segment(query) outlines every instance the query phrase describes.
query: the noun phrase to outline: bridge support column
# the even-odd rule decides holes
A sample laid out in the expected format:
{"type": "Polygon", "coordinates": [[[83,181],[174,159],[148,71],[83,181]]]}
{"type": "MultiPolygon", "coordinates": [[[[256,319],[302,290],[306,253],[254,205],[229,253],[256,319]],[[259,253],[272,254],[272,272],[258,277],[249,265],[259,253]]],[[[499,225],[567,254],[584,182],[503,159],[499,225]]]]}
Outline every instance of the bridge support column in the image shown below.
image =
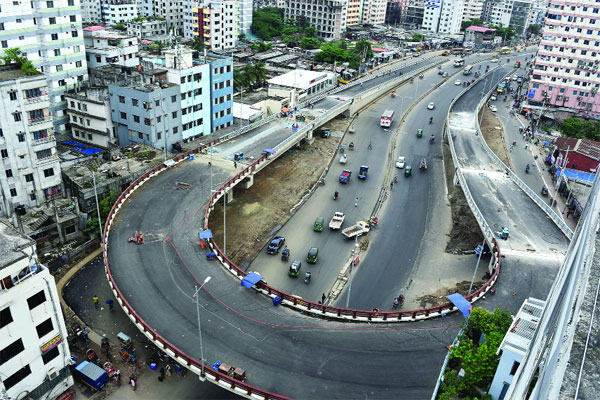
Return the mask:
{"type": "Polygon", "coordinates": [[[455,173],[453,179],[453,183],[454,185],[459,187],[460,186],[460,182],[458,176],[455,171],[455,173]]]}
{"type": "Polygon", "coordinates": [[[304,139],[309,145],[313,143],[315,139],[313,133],[314,133],[314,129],[309,131],[308,130],[306,138],[304,139]]]}
{"type": "Polygon", "coordinates": [[[227,204],[231,203],[233,200],[233,187],[224,194],[225,200],[227,204]]]}
{"type": "Polygon", "coordinates": [[[254,175],[248,175],[244,180],[241,185],[242,185],[244,189],[248,189],[253,186],[254,179],[254,175]]]}

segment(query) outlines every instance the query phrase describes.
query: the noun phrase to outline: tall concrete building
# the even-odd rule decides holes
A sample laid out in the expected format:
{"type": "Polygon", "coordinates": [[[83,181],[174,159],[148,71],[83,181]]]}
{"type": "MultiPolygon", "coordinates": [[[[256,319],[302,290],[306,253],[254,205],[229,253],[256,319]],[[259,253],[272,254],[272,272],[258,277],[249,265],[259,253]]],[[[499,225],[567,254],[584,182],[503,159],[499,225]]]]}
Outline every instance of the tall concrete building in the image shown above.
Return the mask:
{"type": "MultiPolygon", "coordinates": [[[[210,1],[198,4],[198,7],[193,9],[192,37],[198,36],[202,38],[206,47],[213,51],[220,51],[233,48],[238,36],[238,9],[239,5],[237,1],[233,0],[224,0],[210,1]]],[[[191,33],[188,30],[187,37],[191,33]]]]}
{"type": "Polygon", "coordinates": [[[404,0],[389,0],[387,3],[385,23],[389,25],[397,25],[401,24],[402,20],[402,12],[404,0]]]}
{"type": "Polygon", "coordinates": [[[87,78],[87,71],[81,21],[81,12],[79,0],[33,0],[8,2],[4,1],[0,4],[0,49],[0,57],[7,48],[20,48],[38,69],[46,76],[51,112],[56,133],[60,133],[66,130],[67,117],[64,112],[66,105],[64,98],[64,92],[87,78]]]}
{"type": "Polygon", "coordinates": [[[184,35],[184,4],[187,8],[189,3],[184,3],[184,0],[139,0],[140,15],[145,16],[158,16],[166,19],[168,30],[174,30],[176,35],[184,35]]]}
{"type": "Polygon", "coordinates": [[[348,0],[347,12],[346,21],[346,25],[349,26],[357,25],[361,23],[363,0],[348,0]]]}
{"type": "Polygon", "coordinates": [[[84,27],[84,41],[86,49],[86,60],[89,68],[94,68],[110,64],[120,65],[126,67],[137,67],[139,64],[138,52],[139,50],[138,37],[115,30],[107,30],[103,27],[99,26],[84,27]]]}
{"type": "Polygon", "coordinates": [[[385,17],[386,13],[387,1],[385,0],[363,0],[362,11],[362,23],[365,24],[377,25],[381,25],[385,23],[385,17]]]}
{"type": "Polygon", "coordinates": [[[137,0],[104,0],[101,4],[102,22],[107,25],[126,24],[139,16],[139,8],[137,0]]]}
{"type": "Polygon", "coordinates": [[[525,30],[527,26],[527,20],[532,4],[530,0],[487,0],[484,5],[482,16],[485,23],[505,27],[510,27],[514,28],[518,34],[522,34],[525,30]]]}
{"type": "Polygon", "coordinates": [[[211,132],[213,132],[230,126],[233,122],[233,61],[231,57],[227,57],[212,55],[206,59],[210,67],[210,81],[211,111],[211,132]]]}
{"type": "Polygon", "coordinates": [[[67,331],[54,278],[45,267],[37,259],[34,241],[12,229],[4,223],[0,223],[0,241],[2,248],[0,255],[0,372],[1,379],[0,388],[4,398],[11,399],[23,398],[40,399],[55,399],[74,384],[70,371],[71,354],[67,342],[67,331]]]}
{"type": "Polygon", "coordinates": [[[346,29],[348,0],[286,0],[286,4],[284,16],[285,19],[291,18],[296,19],[301,16],[305,16],[308,20],[311,26],[315,27],[320,38],[327,40],[337,40],[341,38],[346,29]]]}
{"type": "Polygon", "coordinates": [[[412,1],[404,1],[402,9],[402,24],[405,28],[410,29],[419,29],[423,26],[425,7],[425,0],[416,0],[412,1]]]}
{"type": "Polygon", "coordinates": [[[461,24],[463,20],[463,9],[464,5],[463,0],[426,0],[425,4],[422,28],[435,33],[454,34],[459,33],[461,28],[461,24]]]}
{"type": "Polygon", "coordinates": [[[15,65],[0,66],[0,150],[0,161],[2,168],[0,172],[0,215],[10,216],[17,206],[34,207],[61,195],[61,169],[57,152],[46,79],[43,75],[27,76],[15,65]]]}
{"type": "Polygon", "coordinates": [[[102,23],[102,11],[101,4],[100,0],[81,0],[81,12],[82,22],[88,24],[97,24],[102,23]]]}
{"type": "Polygon", "coordinates": [[[482,19],[483,9],[485,1],[483,0],[464,0],[463,11],[463,16],[462,21],[469,21],[475,19],[482,19]]]}
{"type": "Polygon", "coordinates": [[[238,0],[238,35],[245,35],[251,33],[251,29],[253,8],[253,0],[238,0]]]}
{"type": "Polygon", "coordinates": [[[599,5],[595,0],[584,0],[572,5],[566,5],[561,0],[550,0],[548,7],[547,16],[543,27],[542,36],[534,62],[528,96],[529,104],[534,107],[555,109],[564,113],[595,117],[600,116],[600,98],[597,94],[600,84],[600,72],[597,68],[600,64],[600,56],[598,52],[600,48],[599,5]]]}

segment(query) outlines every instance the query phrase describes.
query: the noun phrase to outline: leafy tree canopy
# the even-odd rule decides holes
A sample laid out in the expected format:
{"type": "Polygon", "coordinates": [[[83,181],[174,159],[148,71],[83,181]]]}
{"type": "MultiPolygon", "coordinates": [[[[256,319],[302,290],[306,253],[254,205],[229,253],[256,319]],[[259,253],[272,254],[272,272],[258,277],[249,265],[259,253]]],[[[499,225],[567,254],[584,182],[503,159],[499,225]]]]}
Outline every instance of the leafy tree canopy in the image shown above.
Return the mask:
{"type": "Polygon", "coordinates": [[[575,138],[583,138],[592,140],[596,141],[600,141],[600,122],[594,121],[585,121],[581,119],[577,118],[566,118],[563,123],[559,125],[559,129],[561,133],[565,136],[575,138]]]}
{"type": "Polygon", "coordinates": [[[253,11],[253,18],[251,27],[251,31],[262,40],[268,41],[272,39],[272,37],[280,35],[283,27],[283,10],[270,7],[269,7],[258,10],[253,11]]]}
{"type": "Polygon", "coordinates": [[[21,71],[28,75],[36,75],[40,74],[40,73],[27,58],[26,54],[22,53],[22,51],[18,48],[9,48],[4,50],[4,56],[1,57],[1,59],[5,65],[10,64],[15,64],[20,67],[21,71]]]}
{"type": "Polygon", "coordinates": [[[253,45],[252,44],[252,49],[258,52],[264,52],[271,49],[272,48],[272,44],[270,43],[266,43],[261,41],[253,45]]]}
{"type": "Polygon", "coordinates": [[[475,18],[475,19],[464,21],[461,24],[461,29],[464,30],[471,26],[481,26],[483,25],[483,21],[481,19],[475,18]]]}
{"type": "Polygon", "coordinates": [[[529,33],[532,35],[539,35],[541,29],[539,25],[533,24],[528,26],[527,31],[529,33]]]}
{"type": "Polygon", "coordinates": [[[300,41],[300,46],[304,49],[315,49],[319,48],[320,44],[320,43],[319,39],[311,37],[303,37],[300,41]]]}

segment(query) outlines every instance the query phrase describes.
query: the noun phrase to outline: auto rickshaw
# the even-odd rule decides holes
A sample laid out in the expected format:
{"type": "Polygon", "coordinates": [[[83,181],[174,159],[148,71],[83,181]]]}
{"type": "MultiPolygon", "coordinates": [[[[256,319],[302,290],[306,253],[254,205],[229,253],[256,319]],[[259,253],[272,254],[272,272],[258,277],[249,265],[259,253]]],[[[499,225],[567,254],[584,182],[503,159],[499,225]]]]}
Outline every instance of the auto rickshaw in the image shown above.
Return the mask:
{"type": "Polygon", "coordinates": [[[289,269],[288,275],[291,277],[297,278],[299,275],[301,267],[301,262],[298,260],[294,260],[290,266],[289,269]]]}
{"type": "Polygon", "coordinates": [[[286,245],[285,247],[282,251],[281,258],[281,260],[286,261],[290,260],[289,259],[290,251],[288,247],[286,245]]]}
{"type": "Polygon", "coordinates": [[[391,97],[394,98],[396,97],[396,91],[395,90],[391,92],[391,97]]]}
{"type": "Polygon", "coordinates": [[[542,187],[541,194],[544,196],[548,196],[549,193],[547,188],[545,185],[542,187]]]}
{"type": "Polygon", "coordinates": [[[307,255],[307,262],[315,264],[318,260],[318,248],[314,247],[312,247],[309,251],[307,255]]]}
{"type": "Polygon", "coordinates": [[[132,345],[132,341],[130,337],[124,333],[123,332],[119,332],[117,335],[121,347],[128,350],[131,349],[132,345]]]}
{"type": "Polygon", "coordinates": [[[314,223],[313,230],[317,232],[322,232],[323,230],[324,222],[324,218],[322,217],[317,217],[314,223]]]}
{"type": "Polygon", "coordinates": [[[421,138],[423,135],[423,129],[421,128],[420,127],[417,131],[416,137],[417,136],[419,138],[421,138]]]}
{"type": "Polygon", "coordinates": [[[406,165],[404,171],[404,173],[405,177],[409,177],[411,175],[412,171],[412,166],[410,165],[406,165]]]}

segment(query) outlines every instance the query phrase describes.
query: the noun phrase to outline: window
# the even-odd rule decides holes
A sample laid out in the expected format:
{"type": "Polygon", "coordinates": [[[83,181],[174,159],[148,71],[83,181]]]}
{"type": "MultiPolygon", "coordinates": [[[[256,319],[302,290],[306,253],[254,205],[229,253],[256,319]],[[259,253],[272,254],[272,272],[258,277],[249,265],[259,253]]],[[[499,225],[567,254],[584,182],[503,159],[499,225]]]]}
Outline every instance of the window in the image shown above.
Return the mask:
{"type": "Polygon", "coordinates": [[[51,318],[49,318],[35,327],[38,335],[38,338],[41,338],[53,330],[53,326],[51,318]]]}
{"type": "Polygon", "coordinates": [[[5,363],[23,351],[24,347],[21,339],[18,339],[12,343],[1,350],[0,351],[0,365],[5,363]]]}
{"type": "Polygon", "coordinates": [[[44,363],[45,364],[49,363],[52,360],[60,355],[59,350],[59,346],[53,348],[53,349],[42,355],[42,359],[44,363]]]}
{"type": "Polygon", "coordinates": [[[162,132],[157,132],[157,140],[160,140],[162,135],[162,132]]]}
{"type": "Polygon", "coordinates": [[[0,30],[5,30],[4,23],[0,23],[0,30]]]}
{"type": "Polygon", "coordinates": [[[175,111],[176,112],[172,112],[172,118],[177,118],[177,112],[175,111]]]}
{"type": "Polygon", "coordinates": [[[56,41],[54,40],[58,40],[58,35],[57,33],[53,33],[52,35],[51,33],[51,40],[56,41]]]}
{"type": "Polygon", "coordinates": [[[63,66],[61,65],[57,65],[56,67],[56,71],[59,72],[63,71],[63,66]]]}
{"type": "Polygon", "coordinates": [[[11,169],[6,169],[5,172],[7,178],[9,178],[13,177],[13,174],[11,169]]]}
{"type": "Polygon", "coordinates": [[[518,369],[520,365],[520,363],[516,361],[514,361],[510,372],[510,376],[514,376],[518,369]]]}
{"type": "Polygon", "coordinates": [[[177,134],[178,132],[178,127],[173,127],[173,134],[177,134]]]}
{"type": "Polygon", "coordinates": [[[71,15],[70,17],[69,15],[70,22],[76,22],[76,17],[75,15],[71,15]]]}
{"type": "Polygon", "coordinates": [[[17,134],[18,141],[21,142],[25,142],[25,134],[17,134]]]}
{"type": "Polygon", "coordinates": [[[68,234],[72,234],[76,232],[76,226],[74,225],[72,225],[65,228],[65,234],[70,235],[68,234]]]}
{"type": "Polygon", "coordinates": [[[175,95],[171,96],[171,100],[173,104],[174,103],[177,101],[177,97],[178,96],[175,95]]]}
{"type": "Polygon", "coordinates": [[[53,1],[46,1],[47,8],[53,8],[54,6],[53,1]]]}
{"type": "MultiPolygon", "coordinates": [[[[10,311],[10,307],[7,307],[7,308],[0,310],[0,328],[2,328],[13,322],[13,320],[12,315],[10,311]]],[[[12,286],[12,281],[11,284],[12,286]]]]}
{"type": "Polygon", "coordinates": [[[133,119],[135,121],[133,122],[140,123],[140,117],[137,115],[133,115],[133,119]]]}
{"type": "Polygon", "coordinates": [[[162,116],[158,116],[156,117],[157,123],[160,123],[162,118],[160,117],[162,116]]]}
{"type": "Polygon", "coordinates": [[[60,56],[61,54],[61,53],[60,49],[55,49],[53,50],[54,56],[60,56]]]}
{"type": "Polygon", "coordinates": [[[7,40],[3,40],[0,42],[2,47],[3,48],[8,48],[8,42],[7,40]]]}
{"type": "Polygon", "coordinates": [[[10,193],[12,197],[16,197],[17,196],[17,192],[15,188],[11,188],[10,191],[10,193]]]}
{"type": "Polygon", "coordinates": [[[138,107],[139,105],[139,100],[137,99],[132,98],[131,101],[133,106],[138,107]]]}
{"type": "Polygon", "coordinates": [[[72,37],[78,37],[78,32],[76,31],[72,31],[72,37]]]}
{"type": "Polygon", "coordinates": [[[31,310],[38,306],[46,301],[45,293],[42,289],[41,291],[30,297],[27,300],[28,305],[30,310],[31,310]]]}
{"type": "Polygon", "coordinates": [[[138,132],[138,137],[139,139],[143,139],[143,133],[142,132],[138,132]]]}
{"type": "Polygon", "coordinates": [[[32,182],[34,181],[33,174],[26,174],[25,176],[26,182],[32,182]]]}
{"type": "Polygon", "coordinates": [[[68,0],[68,6],[72,7],[75,6],[74,0],[68,0]]]}
{"type": "Polygon", "coordinates": [[[125,102],[125,97],[123,96],[119,96],[119,102],[124,104],[125,102]]]}
{"type": "Polygon", "coordinates": [[[17,93],[13,91],[12,91],[10,92],[9,93],[9,97],[11,101],[17,100],[17,93]]]}
{"type": "Polygon", "coordinates": [[[148,126],[152,125],[151,124],[151,120],[149,118],[145,118],[144,120],[144,124],[148,126]]]}
{"type": "Polygon", "coordinates": [[[47,178],[48,177],[54,176],[54,172],[53,168],[51,168],[43,170],[44,176],[45,177],[47,178]]]}
{"type": "Polygon", "coordinates": [[[6,390],[8,390],[17,384],[26,377],[31,374],[31,370],[28,364],[22,368],[4,380],[4,386],[6,390]]]}
{"type": "Polygon", "coordinates": [[[121,119],[127,119],[127,114],[124,112],[120,112],[120,115],[121,119]]]}
{"type": "Polygon", "coordinates": [[[82,67],[82,61],[76,61],[75,65],[77,69],[78,68],[82,67]]]}
{"type": "Polygon", "coordinates": [[[54,17],[50,17],[49,20],[49,24],[52,25],[56,24],[56,18],[54,17]]]}
{"type": "Polygon", "coordinates": [[[8,153],[7,149],[3,149],[1,150],[0,151],[1,157],[4,158],[8,158],[8,153]]]}

